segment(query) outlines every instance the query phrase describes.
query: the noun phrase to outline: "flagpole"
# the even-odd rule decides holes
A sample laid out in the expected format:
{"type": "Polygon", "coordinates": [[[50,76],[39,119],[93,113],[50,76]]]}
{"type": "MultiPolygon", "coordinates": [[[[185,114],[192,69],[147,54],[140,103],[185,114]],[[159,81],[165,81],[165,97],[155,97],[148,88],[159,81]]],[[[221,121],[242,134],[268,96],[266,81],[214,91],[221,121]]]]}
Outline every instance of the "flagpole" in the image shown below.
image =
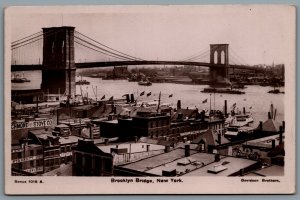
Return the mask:
{"type": "Polygon", "coordinates": [[[214,112],[215,110],[215,91],[214,93],[214,112]]]}
{"type": "Polygon", "coordinates": [[[210,96],[210,104],[209,117],[209,121],[210,119],[211,107],[211,93],[210,96]]]}

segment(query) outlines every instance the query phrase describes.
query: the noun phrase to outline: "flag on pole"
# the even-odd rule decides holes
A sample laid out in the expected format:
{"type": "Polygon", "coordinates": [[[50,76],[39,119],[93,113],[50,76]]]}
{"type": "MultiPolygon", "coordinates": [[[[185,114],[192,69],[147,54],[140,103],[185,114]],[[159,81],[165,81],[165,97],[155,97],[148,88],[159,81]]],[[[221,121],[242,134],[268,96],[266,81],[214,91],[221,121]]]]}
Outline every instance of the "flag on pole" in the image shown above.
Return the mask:
{"type": "Polygon", "coordinates": [[[140,96],[142,96],[146,93],[145,92],[144,90],[141,94],[140,92],[140,96]]]}
{"type": "Polygon", "coordinates": [[[101,99],[101,100],[105,99],[105,95],[103,95],[101,99]]]}
{"type": "Polygon", "coordinates": [[[207,100],[209,99],[206,99],[201,102],[203,103],[207,103],[207,100]]]}
{"type": "Polygon", "coordinates": [[[236,103],[234,103],[231,108],[233,111],[236,107],[236,103]]]}
{"type": "Polygon", "coordinates": [[[170,94],[169,97],[170,98],[174,95],[172,94],[170,94]]]}
{"type": "Polygon", "coordinates": [[[149,92],[148,94],[147,92],[147,97],[151,95],[151,92],[149,92]]]}

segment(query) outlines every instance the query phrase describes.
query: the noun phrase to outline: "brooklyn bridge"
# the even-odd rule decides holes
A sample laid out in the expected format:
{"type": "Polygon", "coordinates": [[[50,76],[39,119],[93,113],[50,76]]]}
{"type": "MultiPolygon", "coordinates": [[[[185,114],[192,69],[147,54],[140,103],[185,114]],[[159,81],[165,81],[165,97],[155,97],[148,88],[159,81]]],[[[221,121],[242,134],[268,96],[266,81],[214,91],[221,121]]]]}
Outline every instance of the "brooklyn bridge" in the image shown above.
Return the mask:
{"type": "Polygon", "coordinates": [[[144,65],[183,65],[207,67],[210,68],[210,76],[212,80],[225,80],[229,69],[241,69],[258,71],[260,69],[242,63],[240,58],[233,50],[229,48],[229,44],[210,44],[207,50],[196,54],[182,60],[145,60],[120,51],[106,45],[86,35],[75,30],[75,27],[65,26],[60,27],[42,28],[42,31],[33,34],[15,41],[11,43],[11,71],[21,71],[42,70],[42,79],[41,90],[56,94],[62,89],[69,96],[75,96],[75,81],[76,69],[87,68],[92,68],[113,66],[144,65]],[[84,62],[75,62],[75,53],[79,49],[87,54],[93,54],[97,55],[96,59],[89,61],[85,58],[83,54],[76,55],[84,57],[76,60],[84,60],[84,62]],[[202,61],[208,58],[209,62],[202,61]]]}

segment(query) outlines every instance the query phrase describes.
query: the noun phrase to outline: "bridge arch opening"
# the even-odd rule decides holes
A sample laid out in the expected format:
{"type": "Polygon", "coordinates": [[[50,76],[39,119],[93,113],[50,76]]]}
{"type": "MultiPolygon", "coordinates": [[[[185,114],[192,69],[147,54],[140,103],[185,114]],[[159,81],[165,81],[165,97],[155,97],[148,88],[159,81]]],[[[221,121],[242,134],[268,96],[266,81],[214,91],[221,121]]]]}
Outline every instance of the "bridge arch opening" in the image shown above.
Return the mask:
{"type": "Polygon", "coordinates": [[[225,53],[223,49],[221,52],[221,64],[225,64],[225,53]]]}
{"type": "Polygon", "coordinates": [[[216,50],[213,54],[214,58],[213,56],[213,64],[217,64],[218,62],[218,53],[216,50]]]}

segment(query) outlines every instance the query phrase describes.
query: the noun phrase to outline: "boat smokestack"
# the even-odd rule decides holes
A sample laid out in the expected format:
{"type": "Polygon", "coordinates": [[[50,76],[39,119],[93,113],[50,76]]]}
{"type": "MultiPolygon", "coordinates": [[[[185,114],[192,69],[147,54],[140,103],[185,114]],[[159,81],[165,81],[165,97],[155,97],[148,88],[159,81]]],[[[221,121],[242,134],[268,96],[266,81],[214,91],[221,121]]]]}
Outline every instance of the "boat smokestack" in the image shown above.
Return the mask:
{"type": "Polygon", "coordinates": [[[227,100],[224,100],[224,114],[226,118],[227,116],[227,100]]]}
{"type": "Polygon", "coordinates": [[[247,113],[246,112],[245,107],[243,107],[243,114],[247,113]]]}
{"type": "Polygon", "coordinates": [[[271,114],[271,112],[268,112],[268,119],[272,119],[271,114]]]}
{"type": "Polygon", "coordinates": [[[177,103],[177,110],[180,109],[181,109],[181,100],[178,100],[177,103]]]}
{"type": "Polygon", "coordinates": [[[132,103],[134,103],[135,99],[134,98],[134,94],[129,95],[131,96],[130,101],[132,103]]]}
{"type": "Polygon", "coordinates": [[[130,98],[129,94],[124,95],[126,96],[126,102],[129,103],[130,103],[130,98]]]}

